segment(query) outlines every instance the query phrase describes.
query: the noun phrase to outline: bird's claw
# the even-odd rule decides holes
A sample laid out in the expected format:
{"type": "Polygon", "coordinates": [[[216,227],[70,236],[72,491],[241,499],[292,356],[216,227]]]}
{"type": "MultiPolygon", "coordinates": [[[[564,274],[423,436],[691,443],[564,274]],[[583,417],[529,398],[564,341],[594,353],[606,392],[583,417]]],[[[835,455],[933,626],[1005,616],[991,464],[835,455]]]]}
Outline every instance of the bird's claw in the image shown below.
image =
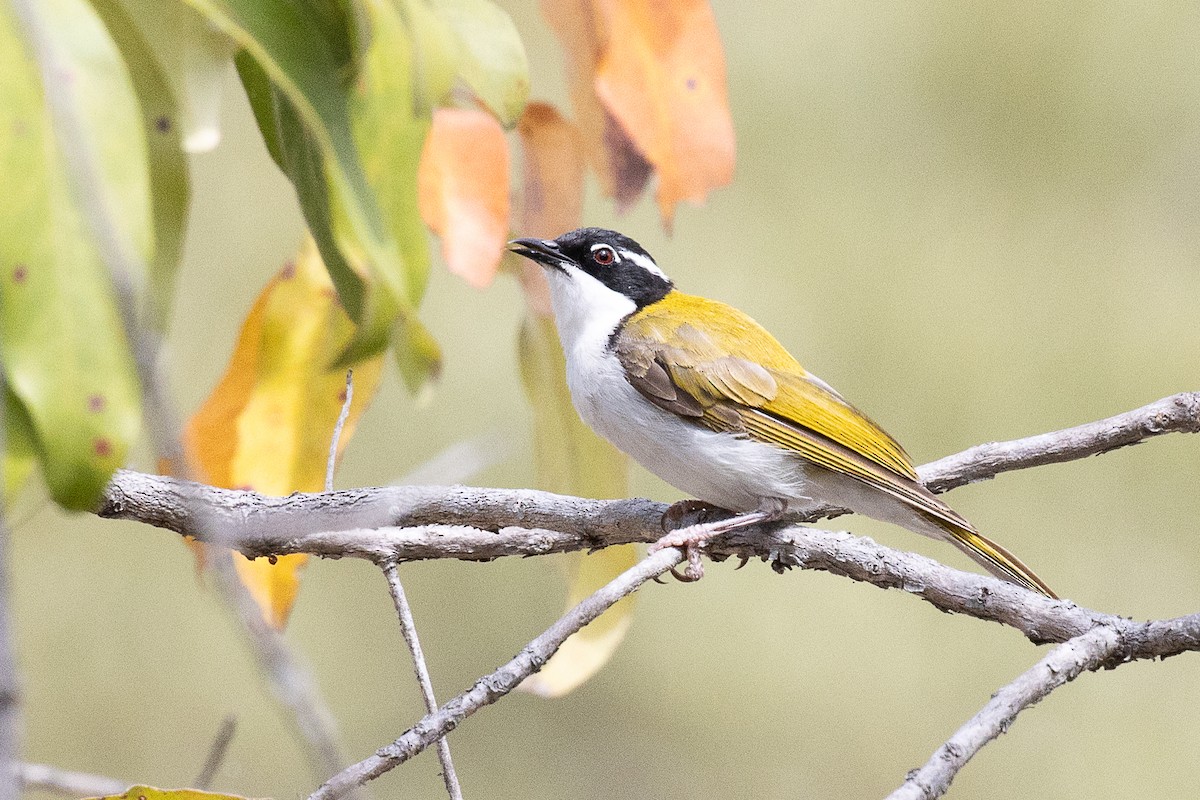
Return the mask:
{"type": "Polygon", "coordinates": [[[704,575],[704,570],[701,558],[701,548],[696,545],[689,545],[686,549],[687,565],[681,574],[674,566],[670,568],[671,575],[678,581],[682,583],[691,583],[700,580],[704,575]]]}

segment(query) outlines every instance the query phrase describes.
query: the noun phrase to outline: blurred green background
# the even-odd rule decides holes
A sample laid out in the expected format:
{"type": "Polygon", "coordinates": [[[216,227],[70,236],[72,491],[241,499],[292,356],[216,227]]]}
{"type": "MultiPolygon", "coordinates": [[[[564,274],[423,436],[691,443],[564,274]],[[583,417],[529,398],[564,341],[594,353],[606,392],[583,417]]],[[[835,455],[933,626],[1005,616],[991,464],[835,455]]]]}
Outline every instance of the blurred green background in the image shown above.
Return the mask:
{"type": "MultiPolygon", "coordinates": [[[[1115,414],[1181,390],[1200,389],[1200,200],[1200,10],[1194,3],[848,2],[722,2],[715,6],[726,48],[739,155],[736,180],[701,209],[681,208],[672,238],[662,233],[651,201],[618,218],[591,186],[585,223],[619,228],[646,245],[682,289],[727,300],[754,315],[807,365],[883,423],[921,463],[984,441],[1038,433],[1115,414]]],[[[941,614],[917,600],[821,574],[723,564],[697,584],[646,587],[628,641],[598,678],[562,701],[513,696],[473,718],[450,738],[468,798],[685,796],[855,798],[884,796],[991,696],[1043,654],[1011,629],[941,614]]],[[[224,714],[237,714],[238,731],[215,788],[277,798],[302,797],[316,785],[218,601],[195,579],[191,557],[173,533],[63,513],[36,499],[16,510],[12,577],[25,691],[26,758],[167,787],[191,783],[224,714]]],[[[1058,592],[1086,606],[1143,619],[1200,610],[1198,439],[1174,435],[1097,459],[1012,474],[952,493],[951,504],[1033,566],[1058,592]]],[[[1025,715],[960,774],[954,798],[1192,796],[1200,779],[1200,658],[1189,656],[1083,677],[1025,715]]],[[[377,485],[396,478],[458,440],[495,433],[516,443],[509,458],[471,481],[500,487],[531,485],[530,413],[518,383],[514,339],[524,303],[512,279],[480,293],[437,271],[423,314],[446,348],[446,372],[433,403],[415,404],[391,373],[348,451],[338,485],[377,485]]],[[[169,353],[174,389],[184,411],[193,411],[221,374],[240,323],[261,285],[297,247],[302,225],[290,188],[269,162],[231,75],[223,145],[196,159],[194,217],[169,353]]],[[[287,637],[310,661],[355,760],[394,738],[419,716],[420,703],[383,579],[371,565],[345,560],[311,564],[287,637]]],[[[440,697],[449,697],[508,658],[561,612],[563,575],[543,559],[486,564],[414,564],[403,569],[440,697]]],[[[532,57],[534,96],[566,104],[560,51],[531,0],[508,2],[532,57]]],[[[374,784],[374,796],[443,797],[436,760],[430,752],[374,784]]],[[[971,569],[951,548],[857,518],[835,524],[971,569]]],[[[667,501],[679,494],[637,469],[634,492],[667,501]]]]}

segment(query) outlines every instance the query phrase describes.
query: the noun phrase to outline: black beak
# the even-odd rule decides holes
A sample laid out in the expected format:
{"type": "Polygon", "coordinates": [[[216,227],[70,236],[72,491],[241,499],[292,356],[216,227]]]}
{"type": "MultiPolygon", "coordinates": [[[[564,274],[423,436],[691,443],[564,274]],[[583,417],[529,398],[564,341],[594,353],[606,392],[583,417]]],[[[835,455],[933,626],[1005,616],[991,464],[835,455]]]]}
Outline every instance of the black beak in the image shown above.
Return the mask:
{"type": "Polygon", "coordinates": [[[565,269],[565,264],[570,263],[568,258],[562,252],[556,241],[533,238],[520,238],[508,242],[508,247],[512,252],[525,257],[545,267],[561,270],[565,269]]]}

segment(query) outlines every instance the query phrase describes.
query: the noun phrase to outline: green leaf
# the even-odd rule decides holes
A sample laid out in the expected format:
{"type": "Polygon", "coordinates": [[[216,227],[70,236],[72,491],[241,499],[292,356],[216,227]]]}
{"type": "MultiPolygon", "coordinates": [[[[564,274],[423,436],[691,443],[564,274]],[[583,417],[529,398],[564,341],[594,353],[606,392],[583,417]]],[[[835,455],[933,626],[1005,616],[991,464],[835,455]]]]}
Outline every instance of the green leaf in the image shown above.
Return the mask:
{"type": "Polygon", "coordinates": [[[27,54],[8,5],[0,7],[0,146],[0,177],[6,190],[0,194],[0,354],[10,388],[31,425],[33,443],[54,500],[68,508],[89,509],[137,435],[140,423],[139,395],[134,367],[110,290],[110,280],[76,199],[108,205],[130,245],[145,253],[149,243],[148,186],[141,117],[124,65],[105,28],[84,0],[43,0],[28,5],[45,35],[45,54],[55,61],[56,91],[66,93],[99,166],[99,197],[73,192],[65,172],[62,153],[44,103],[39,71],[27,54]]]}
{"type": "Polygon", "coordinates": [[[329,196],[325,164],[318,141],[306,128],[292,102],[270,79],[264,70],[245,50],[237,55],[235,62],[270,153],[283,172],[289,176],[297,193],[301,208],[341,300],[353,320],[362,317],[366,285],[358,272],[353,269],[343,256],[332,228],[333,210],[329,196]]]}
{"type": "Polygon", "coordinates": [[[404,256],[407,298],[414,309],[420,301],[426,288],[430,266],[428,235],[421,218],[418,204],[417,175],[425,139],[432,123],[428,111],[418,111],[414,81],[415,47],[400,15],[388,0],[364,0],[363,5],[372,32],[371,43],[362,60],[362,68],[349,102],[353,131],[368,183],[377,197],[385,224],[404,256]]]}
{"type": "Polygon", "coordinates": [[[412,42],[411,74],[415,92],[414,111],[427,118],[433,109],[448,102],[454,83],[460,59],[460,46],[454,32],[430,5],[427,0],[402,0],[397,4],[412,42]]]}
{"type": "MultiPolygon", "coordinates": [[[[158,0],[93,0],[93,4],[108,23],[103,5],[119,5],[124,9],[126,18],[137,28],[158,64],[158,68],[179,105],[179,115],[175,121],[187,152],[198,153],[213,150],[220,141],[220,111],[223,85],[236,48],[232,40],[209,23],[198,13],[181,2],[158,0]]],[[[124,46],[121,47],[132,69],[136,69],[124,46]]]]}
{"type": "MultiPolygon", "coordinates": [[[[627,496],[627,458],[593,432],[580,419],[573,406],[565,377],[565,360],[551,320],[530,316],[525,321],[520,332],[519,355],[523,384],[534,413],[534,454],[539,488],[559,493],[596,498],[615,498],[627,496]]],[[[572,691],[603,667],[622,640],[632,620],[634,601],[633,594],[624,598],[566,642],[541,671],[521,684],[522,689],[542,696],[557,697],[572,691]]],[[[574,606],[636,562],[638,549],[633,544],[607,548],[591,555],[572,553],[563,557],[571,576],[566,608],[574,606]]]]}
{"type": "Polygon", "coordinates": [[[351,115],[350,95],[356,90],[364,56],[375,32],[362,27],[375,15],[370,8],[384,0],[374,0],[353,6],[346,0],[186,0],[244,49],[237,61],[258,120],[272,153],[295,185],[307,221],[345,307],[358,326],[357,334],[338,362],[356,361],[385,348],[397,319],[406,318],[409,325],[416,325],[412,287],[423,286],[419,262],[413,275],[364,168],[351,115]],[[245,64],[251,59],[262,74],[254,74],[245,64]],[[264,91],[263,75],[272,91],[264,91]]]}
{"type": "Polygon", "coordinates": [[[488,0],[436,0],[432,5],[433,12],[450,28],[459,44],[460,50],[457,73],[481,101],[505,127],[512,127],[520,117],[529,95],[528,61],[523,44],[511,19],[502,9],[488,0]]]}
{"type": "MultiPolygon", "coordinates": [[[[176,101],[176,93],[137,24],[120,0],[91,0],[92,5],[106,26],[127,67],[140,105],[143,130],[147,148],[153,232],[153,255],[148,262],[147,288],[143,323],[161,334],[166,333],[186,231],[190,196],[190,181],[188,163],[183,147],[184,127],[183,116],[176,101]]],[[[143,8],[141,17],[155,20],[159,15],[143,8]]],[[[124,0],[136,6],[147,0],[124,0]]]]}
{"type": "Polygon", "coordinates": [[[279,169],[286,174],[286,170],[280,137],[281,132],[276,116],[278,112],[274,88],[269,76],[247,51],[241,50],[235,56],[234,62],[241,82],[268,152],[279,169]]]}
{"type": "Polygon", "coordinates": [[[36,467],[37,460],[32,423],[17,397],[6,388],[4,392],[4,418],[3,489],[3,505],[6,510],[11,508],[17,496],[36,467]]]}

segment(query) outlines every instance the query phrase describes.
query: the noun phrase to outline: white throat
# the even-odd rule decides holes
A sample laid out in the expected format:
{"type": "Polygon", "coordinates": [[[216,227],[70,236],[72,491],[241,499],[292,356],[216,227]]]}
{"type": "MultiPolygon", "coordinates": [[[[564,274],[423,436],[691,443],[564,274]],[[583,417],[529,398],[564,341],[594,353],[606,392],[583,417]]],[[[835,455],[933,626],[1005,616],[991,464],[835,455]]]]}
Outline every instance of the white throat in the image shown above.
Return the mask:
{"type": "Polygon", "coordinates": [[[610,289],[589,274],[569,267],[569,273],[551,269],[547,271],[551,302],[559,335],[568,361],[579,351],[590,354],[599,354],[607,345],[609,339],[621,321],[636,310],[636,304],[627,297],[610,289]]]}

